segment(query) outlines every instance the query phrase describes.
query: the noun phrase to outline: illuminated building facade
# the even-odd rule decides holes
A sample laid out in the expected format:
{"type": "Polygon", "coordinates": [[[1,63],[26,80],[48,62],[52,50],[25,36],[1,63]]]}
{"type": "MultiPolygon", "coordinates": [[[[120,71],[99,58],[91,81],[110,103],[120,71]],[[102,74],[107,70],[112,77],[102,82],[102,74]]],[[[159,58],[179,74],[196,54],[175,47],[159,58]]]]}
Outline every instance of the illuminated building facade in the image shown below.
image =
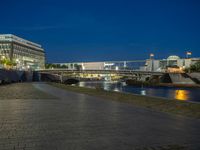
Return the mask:
{"type": "Polygon", "coordinates": [[[143,71],[148,71],[169,72],[175,72],[179,73],[184,72],[185,67],[186,68],[188,68],[192,65],[195,64],[195,63],[200,61],[200,58],[180,58],[179,56],[173,55],[171,56],[170,56],[166,59],[157,60],[153,59],[150,59],[146,60],[146,64],[139,69],[143,71]]]}
{"type": "Polygon", "coordinates": [[[44,50],[41,45],[34,43],[16,36],[11,34],[0,34],[0,59],[7,59],[16,63],[16,68],[21,70],[26,69],[32,69],[32,70],[44,68],[45,66],[45,54],[44,50]]]}

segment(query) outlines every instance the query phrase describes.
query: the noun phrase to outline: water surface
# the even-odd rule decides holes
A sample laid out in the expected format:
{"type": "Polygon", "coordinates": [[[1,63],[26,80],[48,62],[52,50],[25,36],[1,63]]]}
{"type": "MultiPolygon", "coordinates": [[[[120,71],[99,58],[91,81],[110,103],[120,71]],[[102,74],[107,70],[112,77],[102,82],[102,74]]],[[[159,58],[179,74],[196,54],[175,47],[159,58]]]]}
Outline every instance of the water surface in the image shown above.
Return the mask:
{"type": "Polygon", "coordinates": [[[166,98],[171,99],[175,99],[185,101],[191,101],[200,102],[200,88],[184,88],[166,87],[144,87],[132,86],[126,85],[123,81],[122,83],[118,82],[100,81],[84,81],[86,82],[81,82],[77,85],[81,87],[86,87],[93,88],[100,87],[108,91],[125,92],[137,94],[142,95],[153,96],[166,98]]]}

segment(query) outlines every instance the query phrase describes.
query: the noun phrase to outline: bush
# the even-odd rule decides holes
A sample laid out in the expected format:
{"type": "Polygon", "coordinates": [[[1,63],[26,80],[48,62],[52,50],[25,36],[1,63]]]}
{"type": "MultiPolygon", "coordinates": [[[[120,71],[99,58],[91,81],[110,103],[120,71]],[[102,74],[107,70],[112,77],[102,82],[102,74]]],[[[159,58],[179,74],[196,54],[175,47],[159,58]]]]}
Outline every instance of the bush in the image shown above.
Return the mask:
{"type": "Polygon", "coordinates": [[[200,72],[200,61],[198,62],[196,62],[196,63],[192,65],[188,68],[185,69],[185,72],[200,72]]]}

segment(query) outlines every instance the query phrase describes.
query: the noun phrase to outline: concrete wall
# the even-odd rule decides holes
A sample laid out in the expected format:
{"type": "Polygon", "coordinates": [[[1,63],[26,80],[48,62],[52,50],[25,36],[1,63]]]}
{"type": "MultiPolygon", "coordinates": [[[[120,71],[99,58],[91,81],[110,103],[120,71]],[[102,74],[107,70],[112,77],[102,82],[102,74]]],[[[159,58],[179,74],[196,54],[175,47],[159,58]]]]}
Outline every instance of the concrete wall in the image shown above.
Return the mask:
{"type": "Polygon", "coordinates": [[[23,82],[32,81],[32,72],[21,71],[11,70],[0,69],[0,83],[6,83],[19,82],[23,82]]]}
{"type": "Polygon", "coordinates": [[[200,73],[188,73],[189,76],[194,79],[199,80],[196,82],[200,83],[200,73]]]}
{"type": "Polygon", "coordinates": [[[184,76],[184,74],[178,73],[169,73],[169,75],[172,81],[172,83],[177,84],[197,84],[195,82],[188,77],[184,76]]]}

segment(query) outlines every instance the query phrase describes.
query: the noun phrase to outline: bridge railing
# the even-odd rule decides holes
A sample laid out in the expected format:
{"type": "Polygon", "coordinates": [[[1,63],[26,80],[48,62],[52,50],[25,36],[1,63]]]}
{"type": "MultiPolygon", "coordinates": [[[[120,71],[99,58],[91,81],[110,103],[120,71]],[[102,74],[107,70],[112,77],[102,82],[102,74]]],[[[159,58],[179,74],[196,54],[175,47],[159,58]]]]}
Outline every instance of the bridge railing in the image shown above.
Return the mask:
{"type": "Polygon", "coordinates": [[[47,72],[56,73],[62,72],[65,73],[63,72],[68,73],[90,73],[105,74],[109,74],[113,73],[120,74],[130,74],[134,73],[135,75],[135,73],[142,74],[160,74],[158,75],[165,73],[163,72],[155,72],[149,71],[133,70],[117,70],[113,69],[99,70],[101,69],[97,70],[80,70],[64,69],[43,69],[41,70],[36,70],[39,72],[43,72],[43,73],[47,72]]]}

